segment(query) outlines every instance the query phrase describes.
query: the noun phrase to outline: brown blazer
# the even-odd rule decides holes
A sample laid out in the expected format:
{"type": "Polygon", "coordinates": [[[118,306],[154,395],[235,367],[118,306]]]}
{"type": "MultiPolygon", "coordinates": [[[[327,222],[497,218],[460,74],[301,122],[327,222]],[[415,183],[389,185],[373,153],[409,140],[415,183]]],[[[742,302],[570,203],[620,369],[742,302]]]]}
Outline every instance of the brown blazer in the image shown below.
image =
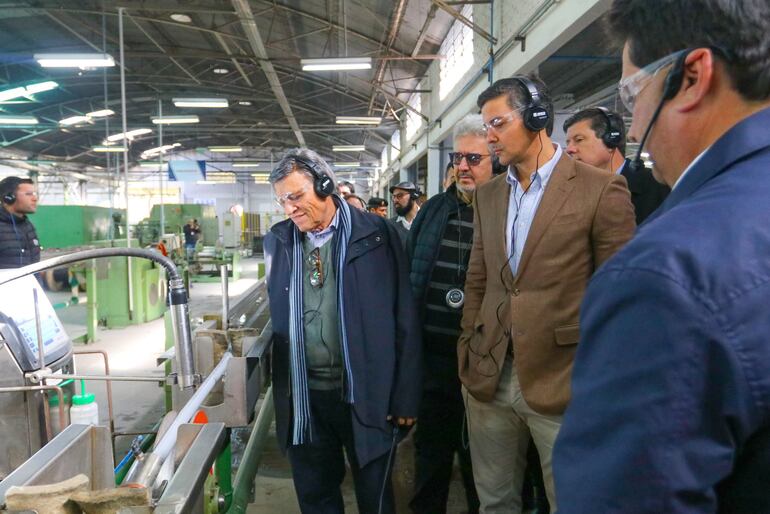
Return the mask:
{"type": "Polygon", "coordinates": [[[498,387],[501,369],[507,353],[512,348],[516,370],[524,397],[530,407],[541,414],[558,415],[563,413],[570,398],[570,382],[572,363],[579,339],[579,308],[589,280],[596,269],[623,246],[633,235],[635,228],[634,210],[625,178],[571,159],[565,152],[555,166],[532,223],[515,278],[507,262],[505,230],[510,189],[504,173],[477,189],[475,201],[474,238],[465,285],[466,295],[462,321],[462,333],[458,342],[459,374],[463,384],[478,401],[491,401],[498,387]]]}

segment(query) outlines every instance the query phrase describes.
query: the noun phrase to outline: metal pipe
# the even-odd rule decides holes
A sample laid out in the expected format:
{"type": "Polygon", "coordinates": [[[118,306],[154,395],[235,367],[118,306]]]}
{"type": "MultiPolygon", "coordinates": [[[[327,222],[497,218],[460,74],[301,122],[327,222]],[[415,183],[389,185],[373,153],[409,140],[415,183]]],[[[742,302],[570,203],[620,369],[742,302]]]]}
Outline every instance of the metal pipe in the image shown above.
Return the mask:
{"type": "Polygon", "coordinates": [[[161,376],[153,377],[149,376],[115,375],[89,375],[67,374],[57,374],[50,377],[61,378],[69,378],[79,380],[114,381],[139,382],[165,382],[165,377],[161,376]]]}
{"type": "Polygon", "coordinates": [[[192,348],[192,341],[187,294],[183,279],[179,278],[169,281],[169,290],[171,322],[175,345],[175,356],[179,368],[178,377],[178,386],[183,389],[195,386],[198,378],[195,374],[195,369],[192,348]]]}
{"type": "Polygon", "coordinates": [[[0,387],[0,393],[7,392],[45,391],[50,390],[56,391],[59,402],[59,415],[60,429],[63,430],[68,424],[68,423],[64,401],[63,391],[61,387],[50,385],[38,385],[36,386],[24,386],[4,387],[0,387]]]}
{"type": "MultiPolygon", "coordinates": [[[[160,226],[159,241],[163,241],[165,230],[165,217],[163,181],[163,151],[159,151],[159,178],[160,200],[160,226]]],[[[158,123],[159,137],[159,148],[163,148],[163,123],[158,123]]],[[[162,107],[162,100],[158,98],[158,115],[161,120],[163,118],[162,107]]]]}
{"type": "Polygon", "coordinates": [[[229,296],[228,271],[227,264],[222,264],[220,267],[222,298],[222,330],[227,331],[229,327],[229,296]]]}
{"type": "Polygon", "coordinates": [[[42,329],[39,310],[38,289],[33,287],[33,303],[35,320],[36,334],[38,349],[38,368],[42,376],[42,374],[45,368],[45,364],[44,343],[42,335],[42,329]]]}
{"type": "Polygon", "coordinates": [[[245,513],[253,483],[261,461],[262,454],[268,438],[270,426],[274,416],[272,384],[265,393],[264,399],[245,449],[235,477],[233,492],[233,499],[228,514],[241,514],[245,513]]]}
{"type": "MultiPolygon", "coordinates": [[[[125,134],[127,133],[127,118],[126,95],[125,72],[123,22],[123,7],[118,7],[119,34],[120,70],[121,96],[122,117],[123,143],[123,156],[124,176],[125,180],[124,187],[124,191],[126,215],[125,225],[126,229],[126,248],[131,248],[129,220],[128,181],[128,138],[125,134]]],[[[131,261],[130,256],[127,260],[128,301],[129,319],[133,319],[133,314],[134,306],[131,261]]]]}
{"type": "MultiPolygon", "coordinates": [[[[75,351],[73,355],[101,355],[104,362],[105,375],[110,377],[110,371],[108,355],[106,351],[102,350],[86,350],[84,351],[75,351]]],[[[114,421],[112,389],[111,381],[106,381],[106,386],[108,406],[108,412],[110,423],[110,430],[113,435],[115,434],[114,427],[114,421]]]]}
{"type": "Polygon", "coordinates": [[[179,412],[175,419],[155,445],[153,452],[145,454],[138,458],[138,464],[130,470],[125,480],[126,483],[134,483],[141,484],[149,488],[153,485],[159,471],[165,461],[171,453],[177,438],[177,432],[180,425],[189,422],[218,381],[223,377],[232,355],[229,351],[224,353],[221,360],[201,384],[193,395],[179,412]]]}

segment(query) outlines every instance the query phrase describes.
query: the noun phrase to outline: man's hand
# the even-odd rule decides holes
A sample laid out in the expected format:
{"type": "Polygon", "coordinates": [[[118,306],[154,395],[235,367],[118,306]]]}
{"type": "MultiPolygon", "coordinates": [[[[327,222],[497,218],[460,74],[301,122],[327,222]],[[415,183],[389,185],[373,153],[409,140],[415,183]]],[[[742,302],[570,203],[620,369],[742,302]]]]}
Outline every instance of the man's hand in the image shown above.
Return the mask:
{"type": "Polygon", "coordinates": [[[387,416],[387,421],[393,423],[399,427],[409,427],[413,426],[417,418],[413,417],[396,417],[394,423],[394,419],[392,415],[387,416]]]}

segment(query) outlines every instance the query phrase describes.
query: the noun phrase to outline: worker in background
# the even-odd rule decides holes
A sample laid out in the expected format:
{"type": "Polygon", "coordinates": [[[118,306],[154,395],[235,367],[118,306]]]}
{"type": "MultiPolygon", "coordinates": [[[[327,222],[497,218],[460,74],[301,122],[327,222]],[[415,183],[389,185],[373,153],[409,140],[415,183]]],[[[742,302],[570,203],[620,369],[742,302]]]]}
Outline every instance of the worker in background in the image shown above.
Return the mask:
{"type": "Polygon", "coordinates": [[[348,181],[339,181],[337,187],[338,193],[343,199],[352,194],[355,194],[355,188],[354,184],[348,181]]]}
{"type": "Polygon", "coordinates": [[[451,161],[446,165],[445,173],[442,186],[444,191],[448,190],[451,185],[455,182],[455,172],[453,163],[451,161]]]}
{"type": "Polygon", "coordinates": [[[458,457],[469,514],[479,513],[479,502],[474,483],[469,449],[464,443],[467,439],[464,429],[465,410],[457,370],[457,341],[460,334],[465,276],[473,238],[473,193],[477,187],[489,181],[493,175],[493,166],[480,114],[471,114],[459,121],[453,130],[454,152],[449,155],[457,176],[446,192],[433,196],[418,213],[410,230],[407,249],[411,266],[410,277],[422,324],[424,375],[423,397],[414,438],[415,448],[415,492],[410,504],[412,511],[419,514],[438,514],[446,511],[455,453],[458,457]]]}
{"type": "Polygon", "coordinates": [[[458,345],[459,376],[467,392],[466,405],[473,470],[482,512],[511,513],[521,512],[521,490],[531,434],[540,458],[547,497],[552,511],[557,512],[550,455],[570,396],[569,381],[572,361],[579,337],[578,312],[583,293],[593,272],[631,238],[635,229],[633,208],[625,179],[569,158],[550,138],[553,122],[553,108],[548,90],[538,78],[517,76],[497,81],[477,98],[491,150],[509,170],[476,189],[474,201],[474,239],[466,277],[462,330],[458,345]]]}
{"type": "Polygon", "coordinates": [[[720,1],[614,0],[607,15],[610,32],[624,44],[619,95],[633,117],[628,138],[650,154],[654,177],[672,188],[671,194],[640,228],[635,238],[594,275],[581,308],[582,333],[572,381],[573,396],[553,455],[560,514],[770,513],[770,348],[770,225],[770,55],[767,51],[770,31],[770,3],[766,0],[720,1]]]}
{"type": "Polygon", "coordinates": [[[417,201],[421,194],[420,190],[411,182],[402,182],[389,189],[396,213],[395,217],[391,219],[397,226],[399,235],[405,246],[412,223],[420,209],[417,201]]]}
{"type": "Polygon", "coordinates": [[[273,330],[273,379],[277,435],[281,448],[287,451],[300,507],[303,513],[342,513],[344,508],[340,487],[346,472],[345,456],[350,464],[360,513],[394,513],[391,473],[396,445],[416,419],[421,393],[421,344],[416,309],[409,282],[408,263],[394,227],[385,220],[353,209],[336,194],[333,170],[312,150],[299,149],[288,152],[268,177],[278,201],[288,218],[272,227],[264,242],[269,303],[273,330]]]}
{"type": "Polygon", "coordinates": [[[387,219],[388,213],[388,204],[387,200],[379,197],[370,197],[367,208],[370,213],[374,214],[387,219]]]}
{"type": "Polygon", "coordinates": [[[343,197],[348,204],[358,209],[366,212],[367,208],[366,209],[366,204],[362,198],[354,194],[349,194],[343,197]]]}
{"type": "Polygon", "coordinates": [[[191,219],[183,226],[184,241],[186,256],[188,262],[192,261],[199,236],[200,232],[200,228],[196,219],[191,219]]]}
{"type": "Polygon", "coordinates": [[[157,245],[157,249],[163,256],[168,257],[168,251],[166,245],[166,240],[161,240],[157,245]]]}
{"type": "Polygon", "coordinates": [[[670,190],[667,186],[656,181],[653,177],[650,169],[644,166],[636,167],[625,157],[626,143],[625,123],[619,114],[601,107],[593,107],[579,112],[571,116],[564,122],[563,127],[566,137],[566,153],[575,159],[622,176],[626,178],[635,210],[637,225],[641,224],[665,199],[670,190]]]}
{"type": "Polygon", "coordinates": [[[0,207],[0,268],[15,268],[38,262],[40,258],[40,245],[35,228],[27,216],[36,212],[38,197],[34,182],[30,179],[11,176],[0,181],[0,199],[2,207],[0,207]]]}

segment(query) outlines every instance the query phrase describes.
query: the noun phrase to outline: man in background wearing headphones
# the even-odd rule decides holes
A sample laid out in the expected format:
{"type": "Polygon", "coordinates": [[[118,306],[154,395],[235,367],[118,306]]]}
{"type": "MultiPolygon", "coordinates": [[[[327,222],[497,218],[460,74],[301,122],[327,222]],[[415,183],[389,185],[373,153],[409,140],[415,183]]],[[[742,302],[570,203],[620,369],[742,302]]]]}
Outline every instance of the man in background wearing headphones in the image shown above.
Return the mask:
{"type": "Polygon", "coordinates": [[[397,184],[389,189],[395,210],[397,215],[391,219],[396,225],[399,234],[405,247],[412,224],[420,208],[417,201],[421,195],[420,191],[414,183],[406,181],[397,184]]]}
{"type": "Polygon", "coordinates": [[[27,215],[35,213],[38,199],[34,181],[14,176],[0,180],[0,200],[2,204],[0,211],[0,268],[6,269],[19,267],[38,262],[40,258],[40,246],[35,229],[27,215]]]}
{"type": "Polygon", "coordinates": [[[272,363],[277,435],[280,447],[288,453],[298,500],[303,514],[342,513],[344,508],[340,487],[346,472],[345,455],[350,464],[360,513],[394,514],[391,474],[396,444],[416,420],[421,393],[421,344],[415,304],[409,282],[408,263],[394,226],[383,218],[370,215],[348,205],[336,192],[333,170],[312,150],[298,149],[286,153],[269,177],[278,202],[289,219],[274,225],[264,240],[268,293],[273,332],[272,363]]]}
{"type": "Polygon", "coordinates": [[[620,175],[626,178],[635,210],[636,222],[638,226],[664,201],[670,190],[667,186],[656,181],[649,169],[643,166],[639,170],[631,165],[631,161],[625,158],[626,141],[625,126],[621,115],[600,106],[579,111],[564,121],[563,128],[567,136],[565,152],[575,159],[620,175]]]}
{"type": "Polygon", "coordinates": [[[560,514],[770,513],[770,273],[770,53],[770,2],[763,0],[722,1],[718,0],[614,0],[606,16],[611,33],[624,45],[619,95],[633,117],[628,136],[651,154],[654,177],[672,187],[671,194],[640,228],[633,240],[594,275],[581,308],[582,339],[575,360],[572,388],[573,395],[553,457],[560,514]]]}
{"type": "Polygon", "coordinates": [[[530,434],[540,457],[546,492],[552,511],[557,511],[550,455],[570,396],[569,382],[572,362],[579,338],[578,314],[583,292],[593,272],[631,238],[635,230],[634,213],[625,179],[569,158],[550,138],[553,122],[553,108],[547,91],[540,79],[519,76],[499,80],[481,94],[478,100],[490,149],[509,170],[476,190],[473,246],[466,277],[462,332],[458,343],[459,373],[466,393],[466,408],[475,481],[483,513],[521,513],[521,492],[530,434]]]}

